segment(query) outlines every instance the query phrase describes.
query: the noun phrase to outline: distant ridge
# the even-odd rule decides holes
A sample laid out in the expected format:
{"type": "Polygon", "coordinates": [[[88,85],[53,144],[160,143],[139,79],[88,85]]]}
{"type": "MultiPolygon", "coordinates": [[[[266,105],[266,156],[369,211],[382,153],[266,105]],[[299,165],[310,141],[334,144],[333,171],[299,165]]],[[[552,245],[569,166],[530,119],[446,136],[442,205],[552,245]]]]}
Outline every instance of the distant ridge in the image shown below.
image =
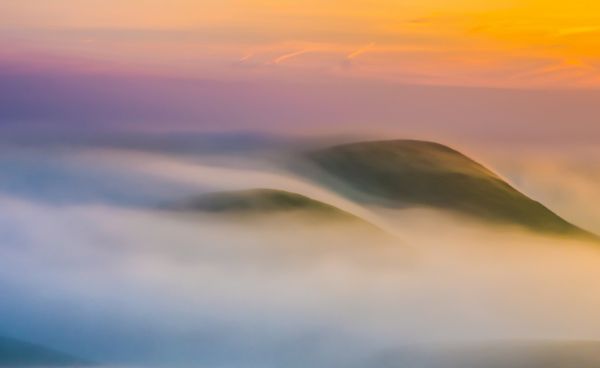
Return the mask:
{"type": "Polygon", "coordinates": [[[391,140],[353,143],[336,146],[311,152],[306,155],[309,160],[336,182],[320,177],[321,181],[331,186],[345,186],[345,195],[362,202],[393,208],[416,206],[426,206],[450,210],[493,222],[519,225],[538,232],[557,234],[582,236],[599,240],[596,236],[581,229],[563,219],[538,202],[531,199],[514,188],[489,169],[461,153],[447,146],[433,142],[413,140],[391,140]]]}
{"type": "Polygon", "coordinates": [[[0,337],[0,367],[81,367],[90,365],[90,364],[72,356],[37,345],[8,338],[0,337]]]}

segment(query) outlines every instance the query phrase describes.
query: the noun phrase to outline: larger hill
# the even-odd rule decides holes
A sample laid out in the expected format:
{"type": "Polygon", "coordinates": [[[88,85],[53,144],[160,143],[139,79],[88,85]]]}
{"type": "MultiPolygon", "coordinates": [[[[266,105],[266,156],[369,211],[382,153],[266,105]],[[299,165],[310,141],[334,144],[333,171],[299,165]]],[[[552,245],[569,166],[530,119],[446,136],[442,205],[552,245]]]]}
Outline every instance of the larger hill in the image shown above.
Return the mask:
{"type": "Polygon", "coordinates": [[[326,174],[319,177],[322,181],[358,201],[365,203],[394,208],[417,206],[424,206],[446,209],[497,223],[516,224],[538,232],[595,237],[563,219],[540,203],[524,195],[492,171],[465,155],[447,146],[432,142],[412,140],[394,140],[355,143],[336,146],[307,153],[307,159],[326,174]]]}

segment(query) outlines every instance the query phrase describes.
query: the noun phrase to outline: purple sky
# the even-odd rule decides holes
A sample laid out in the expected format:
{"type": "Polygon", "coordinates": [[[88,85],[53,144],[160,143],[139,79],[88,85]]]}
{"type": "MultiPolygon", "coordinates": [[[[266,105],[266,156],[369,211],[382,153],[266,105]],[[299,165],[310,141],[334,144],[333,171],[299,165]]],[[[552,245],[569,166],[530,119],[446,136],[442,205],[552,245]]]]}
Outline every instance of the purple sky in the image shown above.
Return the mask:
{"type": "Polygon", "coordinates": [[[263,82],[232,82],[158,77],[42,70],[37,71],[15,70],[0,67],[0,124],[9,130],[118,129],[149,131],[178,131],[183,130],[206,131],[264,131],[287,134],[358,134],[468,138],[491,140],[563,141],[592,143],[600,141],[600,91],[580,90],[549,90],[543,91],[456,87],[414,86],[379,82],[325,81],[321,83],[263,82]]]}

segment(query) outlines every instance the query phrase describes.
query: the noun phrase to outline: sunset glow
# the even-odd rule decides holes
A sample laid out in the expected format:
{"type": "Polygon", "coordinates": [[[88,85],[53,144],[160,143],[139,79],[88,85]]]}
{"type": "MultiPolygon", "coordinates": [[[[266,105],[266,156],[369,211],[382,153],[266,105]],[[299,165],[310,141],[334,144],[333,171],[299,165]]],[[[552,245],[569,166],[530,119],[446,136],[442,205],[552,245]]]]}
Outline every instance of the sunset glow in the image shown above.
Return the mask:
{"type": "Polygon", "coordinates": [[[432,0],[388,1],[275,1],[253,0],[221,1],[141,1],[91,0],[78,2],[62,0],[40,1],[4,2],[0,5],[2,57],[4,63],[18,63],[20,67],[67,68],[237,79],[354,78],[424,84],[537,88],[594,88],[600,85],[600,3],[586,1],[489,1],[473,0],[451,1],[432,0]]]}

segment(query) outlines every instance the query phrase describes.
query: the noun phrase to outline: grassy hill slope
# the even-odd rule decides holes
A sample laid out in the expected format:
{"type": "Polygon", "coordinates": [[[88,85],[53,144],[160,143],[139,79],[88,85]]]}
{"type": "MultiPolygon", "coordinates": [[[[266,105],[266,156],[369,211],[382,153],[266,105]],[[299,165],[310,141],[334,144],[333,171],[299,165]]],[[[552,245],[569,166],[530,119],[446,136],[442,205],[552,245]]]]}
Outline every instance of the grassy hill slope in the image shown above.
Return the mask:
{"type": "Polygon", "coordinates": [[[319,216],[326,216],[332,219],[344,219],[359,220],[357,217],[336,207],[299,194],[281,190],[260,188],[247,190],[217,192],[204,194],[170,206],[170,209],[179,211],[229,214],[262,215],[267,214],[300,211],[319,216]]]}
{"type": "MultiPolygon", "coordinates": [[[[412,140],[394,140],[356,143],[337,146],[309,153],[308,159],[335,180],[336,185],[342,184],[347,189],[345,194],[357,200],[386,207],[427,206],[451,210],[490,221],[520,225],[536,231],[559,234],[575,234],[587,236],[591,235],[566,221],[541,204],[531,199],[514,188],[490,170],[454,149],[437,143],[412,140]]],[[[326,183],[333,185],[331,181],[325,180],[326,183]]]]}

